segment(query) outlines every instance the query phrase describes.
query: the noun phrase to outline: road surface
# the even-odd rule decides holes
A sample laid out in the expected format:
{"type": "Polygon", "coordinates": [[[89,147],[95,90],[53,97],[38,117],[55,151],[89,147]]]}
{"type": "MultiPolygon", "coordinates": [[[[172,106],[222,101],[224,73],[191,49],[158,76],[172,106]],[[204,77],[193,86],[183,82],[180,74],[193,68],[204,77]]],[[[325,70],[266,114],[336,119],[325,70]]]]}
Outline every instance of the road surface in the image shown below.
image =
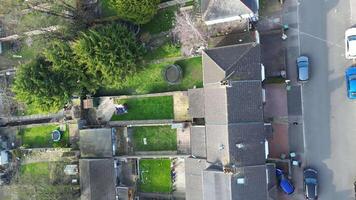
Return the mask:
{"type": "Polygon", "coordinates": [[[312,167],[319,171],[320,183],[319,196],[321,200],[344,200],[355,199],[355,195],[353,183],[356,181],[356,101],[347,100],[344,76],[345,69],[353,63],[345,59],[344,54],[344,31],[349,27],[356,24],[356,0],[299,0],[299,28],[300,54],[309,56],[311,61],[311,77],[310,81],[302,86],[302,93],[304,121],[304,165],[312,167]]]}

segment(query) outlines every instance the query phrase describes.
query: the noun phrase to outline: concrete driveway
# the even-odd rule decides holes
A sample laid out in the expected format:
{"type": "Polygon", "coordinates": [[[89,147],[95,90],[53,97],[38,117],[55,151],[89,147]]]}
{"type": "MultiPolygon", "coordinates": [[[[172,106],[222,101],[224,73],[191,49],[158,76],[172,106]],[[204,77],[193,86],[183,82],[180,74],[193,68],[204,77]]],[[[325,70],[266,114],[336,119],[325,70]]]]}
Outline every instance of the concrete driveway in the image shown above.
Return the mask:
{"type": "Polygon", "coordinates": [[[304,115],[304,167],[313,167],[319,171],[320,183],[320,199],[325,200],[342,200],[355,199],[354,187],[353,183],[356,179],[356,125],[355,121],[356,117],[356,102],[347,99],[346,94],[344,75],[345,69],[353,63],[344,59],[344,31],[349,27],[355,24],[356,1],[352,0],[300,0],[299,5],[299,38],[300,45],[299,54],[310,56],[311,62],[311,77],[310,81],[302,86],[302,95],[304,115]]]}

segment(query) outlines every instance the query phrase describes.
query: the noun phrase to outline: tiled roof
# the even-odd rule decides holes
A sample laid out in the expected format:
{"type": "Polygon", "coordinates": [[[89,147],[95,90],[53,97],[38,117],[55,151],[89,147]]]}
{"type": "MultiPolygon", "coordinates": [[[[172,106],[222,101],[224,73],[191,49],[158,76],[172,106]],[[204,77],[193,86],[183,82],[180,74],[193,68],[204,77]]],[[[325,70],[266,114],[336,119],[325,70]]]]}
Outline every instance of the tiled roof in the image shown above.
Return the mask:
{"type": "Polygon", "coordinates": [[[80,159],[79,163],[80,173],[81,200],[115,200],[115,184],[114,163],[112,159],[80,159]]]}
{"type": "Polygon", "coordinates": [[[258,10],[258,2],[255,0],[201,0],[202,7],[203,19],[206,21],[217,20],[221,19],[234,17],[246,14],[256,13],[258,10]]]}
{"type": "Polygon", "coordinates": [[[260,81],[240,81],[238,82],[232,82],[230,87],[220,86],[222,87],[208,87],[204,88],[205,96],[205,119],[207,124],[225,124],[229,123],[250,122],[263,122],[263,113],[262,90],[262,86],[260,81]]]}
{"type": "Polygon", "coordinates": [[[236,81],[241,80],[261,80],[261,62],[260,45],[256,43],[248,43],[242,44],[222,47],[206,50],[203,54],[204,83],[205,85],[222,81],[227,79],[236,81]]]}
{"type": "Polygon", "coordinates": [[[258,166],[241,167],[235,169],[236,173],[225,173],[221,170],[216,169],[208,169],[203,171],[203,198],[206,199],[233,200],[267,200],[266,174],[266,165],[260,165],[258,166]],[[244,183],[238,183],[238,179],[240,180],[244,179],[244,183]]]}
{"type": "Polygon", "coordinates": [[[91,158],[113,157],[112,138],[112,129],[108,128],[102,128],[98,129],[88,129],[80,130],[80,139],[79,143],[81,155],[82,157],[91,158]]]}

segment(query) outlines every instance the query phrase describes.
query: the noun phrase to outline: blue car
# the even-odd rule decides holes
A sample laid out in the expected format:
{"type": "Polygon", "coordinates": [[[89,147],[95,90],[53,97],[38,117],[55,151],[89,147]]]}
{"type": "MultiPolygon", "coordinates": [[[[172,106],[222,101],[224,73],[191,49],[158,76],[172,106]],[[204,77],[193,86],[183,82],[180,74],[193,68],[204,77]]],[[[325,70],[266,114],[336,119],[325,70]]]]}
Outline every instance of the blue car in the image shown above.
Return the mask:
{"type": "Polygon", "coordinates": [[[356,67],[353,67],[353,66],[349,68],[346,71],[345,75],[347,91],[347,95],[349,99],[356,99],[356,67]]]}
{"type": "Polygon", "coordinates": [[[288,178],[286,178],[282,170],[278,168],[276,168],[276,174],[279,184],[280,187],[285,193],[289,195],[293,193],[294,191],[294,187],[291,182],[290,182],[288,178]]]}
{"type": "Polygon", "coordinates": [[[298,77],[298,80],[301,81],[307,81],[309,78],[309,58],[305,56],[301,56],[297,58],[298,77]]]}

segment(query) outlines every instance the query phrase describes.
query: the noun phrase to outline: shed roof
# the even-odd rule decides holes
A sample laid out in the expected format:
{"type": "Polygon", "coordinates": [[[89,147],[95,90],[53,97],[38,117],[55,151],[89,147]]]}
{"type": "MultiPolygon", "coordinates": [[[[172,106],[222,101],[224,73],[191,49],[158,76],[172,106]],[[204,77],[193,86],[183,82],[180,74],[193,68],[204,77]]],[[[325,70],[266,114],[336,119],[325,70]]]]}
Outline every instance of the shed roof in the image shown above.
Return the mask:
{"type": "Polygon", "coordinates": [[[260,165],[258,166],[252,166],[236,168],[234,173],[225,173],[221,170],[214,168],[207,169],[203,171],[203,193],[204,199],[234,200],[265,200],[269,198],[267,198],[266,175],[266,165],[260,165]],[[239,179],[243,179],[245,183],[240,184],[236,181],[239,179]]]}
{"type": "Polygon", "coordinates": [[[88,129],[80,130],[80,142],[79,140],[81,155],[83,157],[90,157],[94,158],[101,157],[99,158],[106,157],[111,157],[113,156],[113,152],[112,129],[108,128],[100,128],[98,129],[88,129]]]}
{"type": "Polygon", "coordinates": [[[258,1],[256,0],[201,0],[201,4],[203,16],[203,20],[205,21],[222,20],[228,18],[232,18],[237,17],[243,15],[250,15],[258,12],[258,1]]]}
{"type": "Polygon", "coordinates": [[[225,80],[262,80],[261,71],[261,61],[260,44],[254,43],[250,43],[240,44],[216,48],[205,50],[203,54],[204,85],[219,82],[225,80]]]}
{"type": "Polygon", "coordinates": [[[192,118],[204,118],[204,92],[203,88],[198,88],[200,89],[190,89],[188,90],[189,106],[189,113],[192,118]]]}
{"type": "Polygon", "coordinates": [[[80,159],[79,163],[80,171],[80,178],[81,196],[81,200],[116,200],[115,189],[115,182],[114,165],[114,161],[111,159],[80,159]]]}
{"type": "Polygon", "coordinates": [[[225,124],[229,123],[250,122],[263,122],[263,109],[262,90],[262,86],[261,81],[240,81],[238,82],[232,82],[231,86],[210,87],[204,88],[205,94],[205,119],[207,124],[225,124]]]}

